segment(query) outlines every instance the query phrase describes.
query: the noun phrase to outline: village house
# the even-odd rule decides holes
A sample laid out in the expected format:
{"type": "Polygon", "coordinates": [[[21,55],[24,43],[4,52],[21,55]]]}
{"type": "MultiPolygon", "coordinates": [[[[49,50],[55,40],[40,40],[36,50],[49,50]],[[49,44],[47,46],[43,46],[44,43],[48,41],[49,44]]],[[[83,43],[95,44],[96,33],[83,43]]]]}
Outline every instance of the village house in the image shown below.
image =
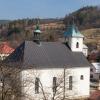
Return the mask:
{"type": "Polygon", "coordinates": [[[90,77],[91,81],[99,81],[100,79],[100,51],[98,50],[93,50],[93,52],[92,50],[88,56],[89,63],[90,61],[93,66],[91,66],[90,71],[90,77]]]}
{"type": "Polygon", "coordinates": [[[4,60],[4,63],[10,66],[12,66],[21,70],[19,74],[20,78],[21,89],[21,93],[22,95],[21,100],[63,100],[68,98],[74,100],[72,99],[79,98],[88,98],[90,94],[90,67],[93,66],[89,63],[84,55],[88,56],[87,55],[87,47],[83,44],[83,40],[84,36],[80,33],[76,26],[74,25],[69,26],[67,30],[64,34],[68,41],[64,43],[58,42],[45,42],[41,41],[41,35],[42,33],[40,29],[38,23],[35,30],[34,29],[33,37],[33,41],[25,41],[8,57],[4,60]]]}
{"type": "Polygon", "coordinates": [[[100,79],[100,62],[95,62],[91,63],[94,65],[90,68],[90,79],[93,80],[99,81],[100,79]]]}
{"type": "Polygon", "coordinates": [[[11,48],[7,42],[2,42],[4,43],[0,43],[0,60],[3,60],[13,52],[14,50],[12,47],[11,48]]]}

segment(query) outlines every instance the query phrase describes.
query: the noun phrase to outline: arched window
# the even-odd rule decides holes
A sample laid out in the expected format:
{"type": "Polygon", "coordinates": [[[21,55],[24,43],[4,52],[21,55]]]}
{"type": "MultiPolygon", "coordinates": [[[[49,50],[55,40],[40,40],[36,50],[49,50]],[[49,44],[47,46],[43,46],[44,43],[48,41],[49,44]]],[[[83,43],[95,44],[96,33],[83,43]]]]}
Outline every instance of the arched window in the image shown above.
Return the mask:
{"type": "Polygon", "coordinates": [[[53,77],[53,92],[56,93],[57,85],[57,78],[55,77],[53,77]]]}
{"type": "Polygon", "coordinates": [[[76,48],[79,48],[79,42],[76,43],[76,48]]]}
{"type": "Polygon", "coordinates": [[[69,90],[72,90],[73,84],[73,77],[71,76],[69,76],[69,90]]]}
{"type": "Polygon", "coordinates": [[[35,93],[38,94],[39,92],[39,78],[36,77],[35,82],[35,93]]]}
{"type": "Polygon", "coordinates": [[[84,80],[84,76],[82,74],[80,77],[81,80],[84,80]]]}

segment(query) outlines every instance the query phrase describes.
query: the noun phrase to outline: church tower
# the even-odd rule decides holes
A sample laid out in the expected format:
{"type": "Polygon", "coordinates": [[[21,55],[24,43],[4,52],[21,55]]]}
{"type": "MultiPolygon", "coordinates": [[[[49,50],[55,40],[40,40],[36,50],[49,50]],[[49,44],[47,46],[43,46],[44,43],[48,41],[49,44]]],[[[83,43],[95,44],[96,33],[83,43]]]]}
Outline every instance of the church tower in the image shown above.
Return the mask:
{"type": "Polygon", "coordinates": [[[41,31],[39,25],[39,18],[37,21],[36,27],[33,33],[33,41],[37,43],[38,44],[40,44],[40,39],[41,31]]]}
{"type": "Polygon", "coordinates": [[[84,36],[80,33],[77,27],[73,24],[74,25],[69,26],[66,32],[64,32],[64,37],[68,40],[68,44],[70,48],[73,52],[82,52],[83,50],[83,40],[84,36]]]}

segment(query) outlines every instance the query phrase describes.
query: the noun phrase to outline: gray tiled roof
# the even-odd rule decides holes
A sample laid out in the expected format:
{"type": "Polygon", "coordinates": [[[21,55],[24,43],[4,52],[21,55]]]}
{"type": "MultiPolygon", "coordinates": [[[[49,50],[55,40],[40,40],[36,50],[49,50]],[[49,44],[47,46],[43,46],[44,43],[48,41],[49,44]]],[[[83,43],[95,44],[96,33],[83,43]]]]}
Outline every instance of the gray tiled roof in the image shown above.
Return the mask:
{"type": "Polygon", "coordinates": [[[31,68],[31,66],[35,68],[35,67],[38,68],[61,68],[65,66],[68,67],[87,67],[92,65],[87,61],[87,60],[83,54],[84,53],[78,52],[72,52],[66,45],[59,42],[41,42],[40,46],[32,41],[25,41],[8,57],[7,58],[4,62],[7,63],[12,63],[12,64],[16,62],[16,63],[21,62],[22,66],[26,68],[30,66],[31,68]]]}

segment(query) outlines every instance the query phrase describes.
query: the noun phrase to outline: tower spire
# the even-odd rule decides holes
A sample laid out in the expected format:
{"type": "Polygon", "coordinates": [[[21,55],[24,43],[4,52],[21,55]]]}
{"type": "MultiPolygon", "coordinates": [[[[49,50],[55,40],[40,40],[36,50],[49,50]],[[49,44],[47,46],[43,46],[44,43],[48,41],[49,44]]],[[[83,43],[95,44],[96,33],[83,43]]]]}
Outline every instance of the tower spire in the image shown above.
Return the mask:
{"type": "Polygon", "coordinates": [[[35,31],[36,30],[38,29],[39,30],[40,29],[39,24],[40,24],[39,19],[40,18],[37,18],[36,27],[35,31]]]}
{"type": "Polygon", "coordinates": [[[33,34],[34,34],[33,39],[33,41],[37,43],[38,44],[40,44],[40,37],[41,31],[39,25],[40,21],[39,23],[39,19],[40,18],[36,19],[36,27],[33,34]]]}
{"type": "Polygon", "coordinates": [[[73,15],[72,20],[73,21],[72,24],[75,25],[75,17],[73,15]]]}

